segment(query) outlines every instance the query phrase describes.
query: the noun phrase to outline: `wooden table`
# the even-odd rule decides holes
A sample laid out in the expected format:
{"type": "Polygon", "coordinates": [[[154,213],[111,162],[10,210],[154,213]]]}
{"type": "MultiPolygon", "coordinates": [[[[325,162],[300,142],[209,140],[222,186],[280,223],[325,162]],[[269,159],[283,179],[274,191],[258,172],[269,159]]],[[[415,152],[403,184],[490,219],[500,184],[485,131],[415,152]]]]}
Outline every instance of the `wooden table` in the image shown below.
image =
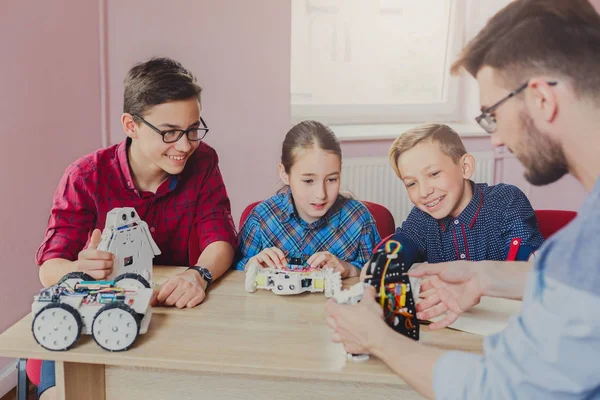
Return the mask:
{"type": "MultiPolygon", "coordinates": [[[[347,361],[343,347],[330,341],[330,330],[324,322],[324,305],[327,299],[320,293],[281,297],[263,289],[251,294],[244,291],[244,272],[232,271],[213,285],[205,302],[194,309],[155,308],[148,334],[140,336],[133,348],[126,352],[112,353],[102,350],[90,336],[83,336],[71,350],[64,352],[50,352],[37,345],[31,333],[32,315],[27,316],[0,335],[0,356],[57,360],[57,387],[60,399],[152,399],[183,398],[222,399],[358,399],[363,398],[392,399],[422,398],[379,360],[373,359],[366,362],[347,361]]],[[[436,347],[481,352],[483,337],[448,329],[432,332],[422,331],[422,343],[436,347]]],[[[182,269],[173,267],[155,267],[155,281],[160,282],[182,269]]]]}

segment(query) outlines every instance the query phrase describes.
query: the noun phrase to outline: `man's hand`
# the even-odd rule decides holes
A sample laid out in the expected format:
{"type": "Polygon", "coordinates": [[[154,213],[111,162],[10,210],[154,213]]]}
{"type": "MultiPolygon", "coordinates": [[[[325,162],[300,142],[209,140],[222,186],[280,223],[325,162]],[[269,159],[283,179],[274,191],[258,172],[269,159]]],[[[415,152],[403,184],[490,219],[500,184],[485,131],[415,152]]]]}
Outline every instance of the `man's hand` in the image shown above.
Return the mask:
{"type": "Polygon", "coordinates": [[[267,268],[281,269],[287,266],[287,262],[286,257],[282,250],[274,247],[264,249],[259,253],[253,257],[248,260],[247,265],[253,262],[257,263],[259,265],[263,268],[267,268]]]}
{"type": "Polygon", "coordinates": [[[334,342],[338,343],[342,343],[345,349],[348,353],[359,354],[366,354],[371,352],[373,348],[381,343],[389,328],[383,319],[383,309],[375,300],[376,290],[371,286],[366,286],[360,303],[353,305],[348,305],[338,304],[331,298],[326,305],[327,325],[335,331],[331,337],[334,342]]]}
{"type": "Polygon", "coordinates": [[[315,253],[307,260],[307,264],[312,268],[332,269],[337,272],[340,272],[342,278],[354,277],[359,275],[358,269],[351,264],[347,262],[341,260],[334,255],[327,251],[324,251],[315,253]]]}
{"type": "Polygon", "coordinates": [[[78,255],[78,259],[74,262],[75,266],[75,271],[79,271],[84,272],[98,280],[104,279],[112,273],[115,256],[111,253],[104,251],[96,250],[101,241],[101,232],[99,229],[95,229],[92,234],[88,247],[80,252],[78,255]]]}
{"type": "Polygon", "coordinates": [[[418,319],[429,320],[446,313],[445,317],[440,321],[430,324],[428,329],[438,329],[446,327],[453,323],[459,315],[478,304],[483,294],[482,275],[487,270],[484,266],[471,262],[462,262],[459,261],[435,264],[422,264],[409,270],[408,275],[412,277],[426,278],[422,280],[419,296],[422,300],[416,305],[418,319]]]}
{"type": "Polygon", "coordinates": [[[173,277],[172,277],[162,284],[159,290],[155,292],[151,301],[151,305],[175,306],[180,309],[185,308],[192,308],[198,305],[205,299],[207,283],[196,270],[188,270],[173,277]]]}

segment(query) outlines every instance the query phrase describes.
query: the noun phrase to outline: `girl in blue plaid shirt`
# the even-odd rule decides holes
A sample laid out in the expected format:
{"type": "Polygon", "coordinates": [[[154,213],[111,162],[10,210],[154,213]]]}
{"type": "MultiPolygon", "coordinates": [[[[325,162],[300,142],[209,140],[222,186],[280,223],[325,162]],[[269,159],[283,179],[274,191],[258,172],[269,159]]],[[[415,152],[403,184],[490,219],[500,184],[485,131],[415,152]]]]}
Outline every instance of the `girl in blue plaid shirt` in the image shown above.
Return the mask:
{"type": "Polygon", "coordinates": [[[286,186],[276,195],[262,202],[253,209],[241,228],[239,254],[236,269],[243,270],[247,263],[255,262],[263,267],[286,268],[291,259],[301,259],[307,268],[330,268],[340,272],[343,278],[358,276],[362,267],[369,259],[373,249],[380,240],[373,217],[361,202],[340,195],[340,183],[342,158],[340,144],[332,130],[323,124],[315,121],[304,121],[294,126],[287,134],[282,145],[281,163],[279,167],[280,178],[286,186]]]}

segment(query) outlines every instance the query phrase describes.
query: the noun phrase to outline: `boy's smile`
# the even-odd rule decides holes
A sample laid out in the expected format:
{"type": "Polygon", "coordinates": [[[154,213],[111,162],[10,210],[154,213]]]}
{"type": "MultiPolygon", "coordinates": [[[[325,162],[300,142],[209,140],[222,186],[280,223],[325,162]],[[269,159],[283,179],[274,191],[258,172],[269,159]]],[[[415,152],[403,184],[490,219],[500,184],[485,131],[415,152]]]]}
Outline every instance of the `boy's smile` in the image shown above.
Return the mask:
{"type": "Polygon", "coordinates": [[[166,179],[168,175],[176,175],[182,172],[189,158],[199,146],[200,141],[190,141],[185,134],[177,142],[165,143],[161,135],[150,127],[148,123],[160,131],[176,130],[183,130],[200,125],[200,104],[196,98],[186,100],[172,101],[154,106],[142,117],[146,122],[136,126],[129,134],[134,140],[131,146],[129,161],[136,184],[140,190],[155,191],[159,184],[166,179]]]}

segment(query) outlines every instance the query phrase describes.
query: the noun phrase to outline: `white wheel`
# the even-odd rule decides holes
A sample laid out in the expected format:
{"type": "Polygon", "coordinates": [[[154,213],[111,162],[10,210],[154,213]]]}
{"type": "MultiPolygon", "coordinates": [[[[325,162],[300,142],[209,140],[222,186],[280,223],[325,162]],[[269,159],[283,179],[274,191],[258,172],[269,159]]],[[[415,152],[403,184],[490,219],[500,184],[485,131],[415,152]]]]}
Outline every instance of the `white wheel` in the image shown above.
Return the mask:
{"type": "Polygon", "coordinates": [[[114,279],[115,285],[119,287],[124,289],[135,290],[140,290],[148,288],[151,288],[151,286],[147,280],[139,274],[133,273],[125,273],[118,276],[114,279]]]}
{"type": "Polygon", "coordinates": [[[55,303],[51,303],[40,310],[34,318],[32,325],[33,335],[38,344],[49,350],[56,351],[68,350],[76,342],[80,335],[83,325],[81,318],[77,310],[67,304],[55,303]]]}
{"type": "Polygon", "coordinates": [[[94,318],[92,325],[92,335],[99,346],[109,351],[120,351],[127,350],[135,341],[138,335],[140,326],[135,313],[129,306],[123,303],[114,302],[106,305],[100,309],[94,318]]]}
{"type": "Polygon", "coordinates": [[[258,265],[253,262],[247,266],[246,272],[245,287],[246,291],[250,293],[254,293],[257,290],[256,277],[258,273],[258,265]]]}

